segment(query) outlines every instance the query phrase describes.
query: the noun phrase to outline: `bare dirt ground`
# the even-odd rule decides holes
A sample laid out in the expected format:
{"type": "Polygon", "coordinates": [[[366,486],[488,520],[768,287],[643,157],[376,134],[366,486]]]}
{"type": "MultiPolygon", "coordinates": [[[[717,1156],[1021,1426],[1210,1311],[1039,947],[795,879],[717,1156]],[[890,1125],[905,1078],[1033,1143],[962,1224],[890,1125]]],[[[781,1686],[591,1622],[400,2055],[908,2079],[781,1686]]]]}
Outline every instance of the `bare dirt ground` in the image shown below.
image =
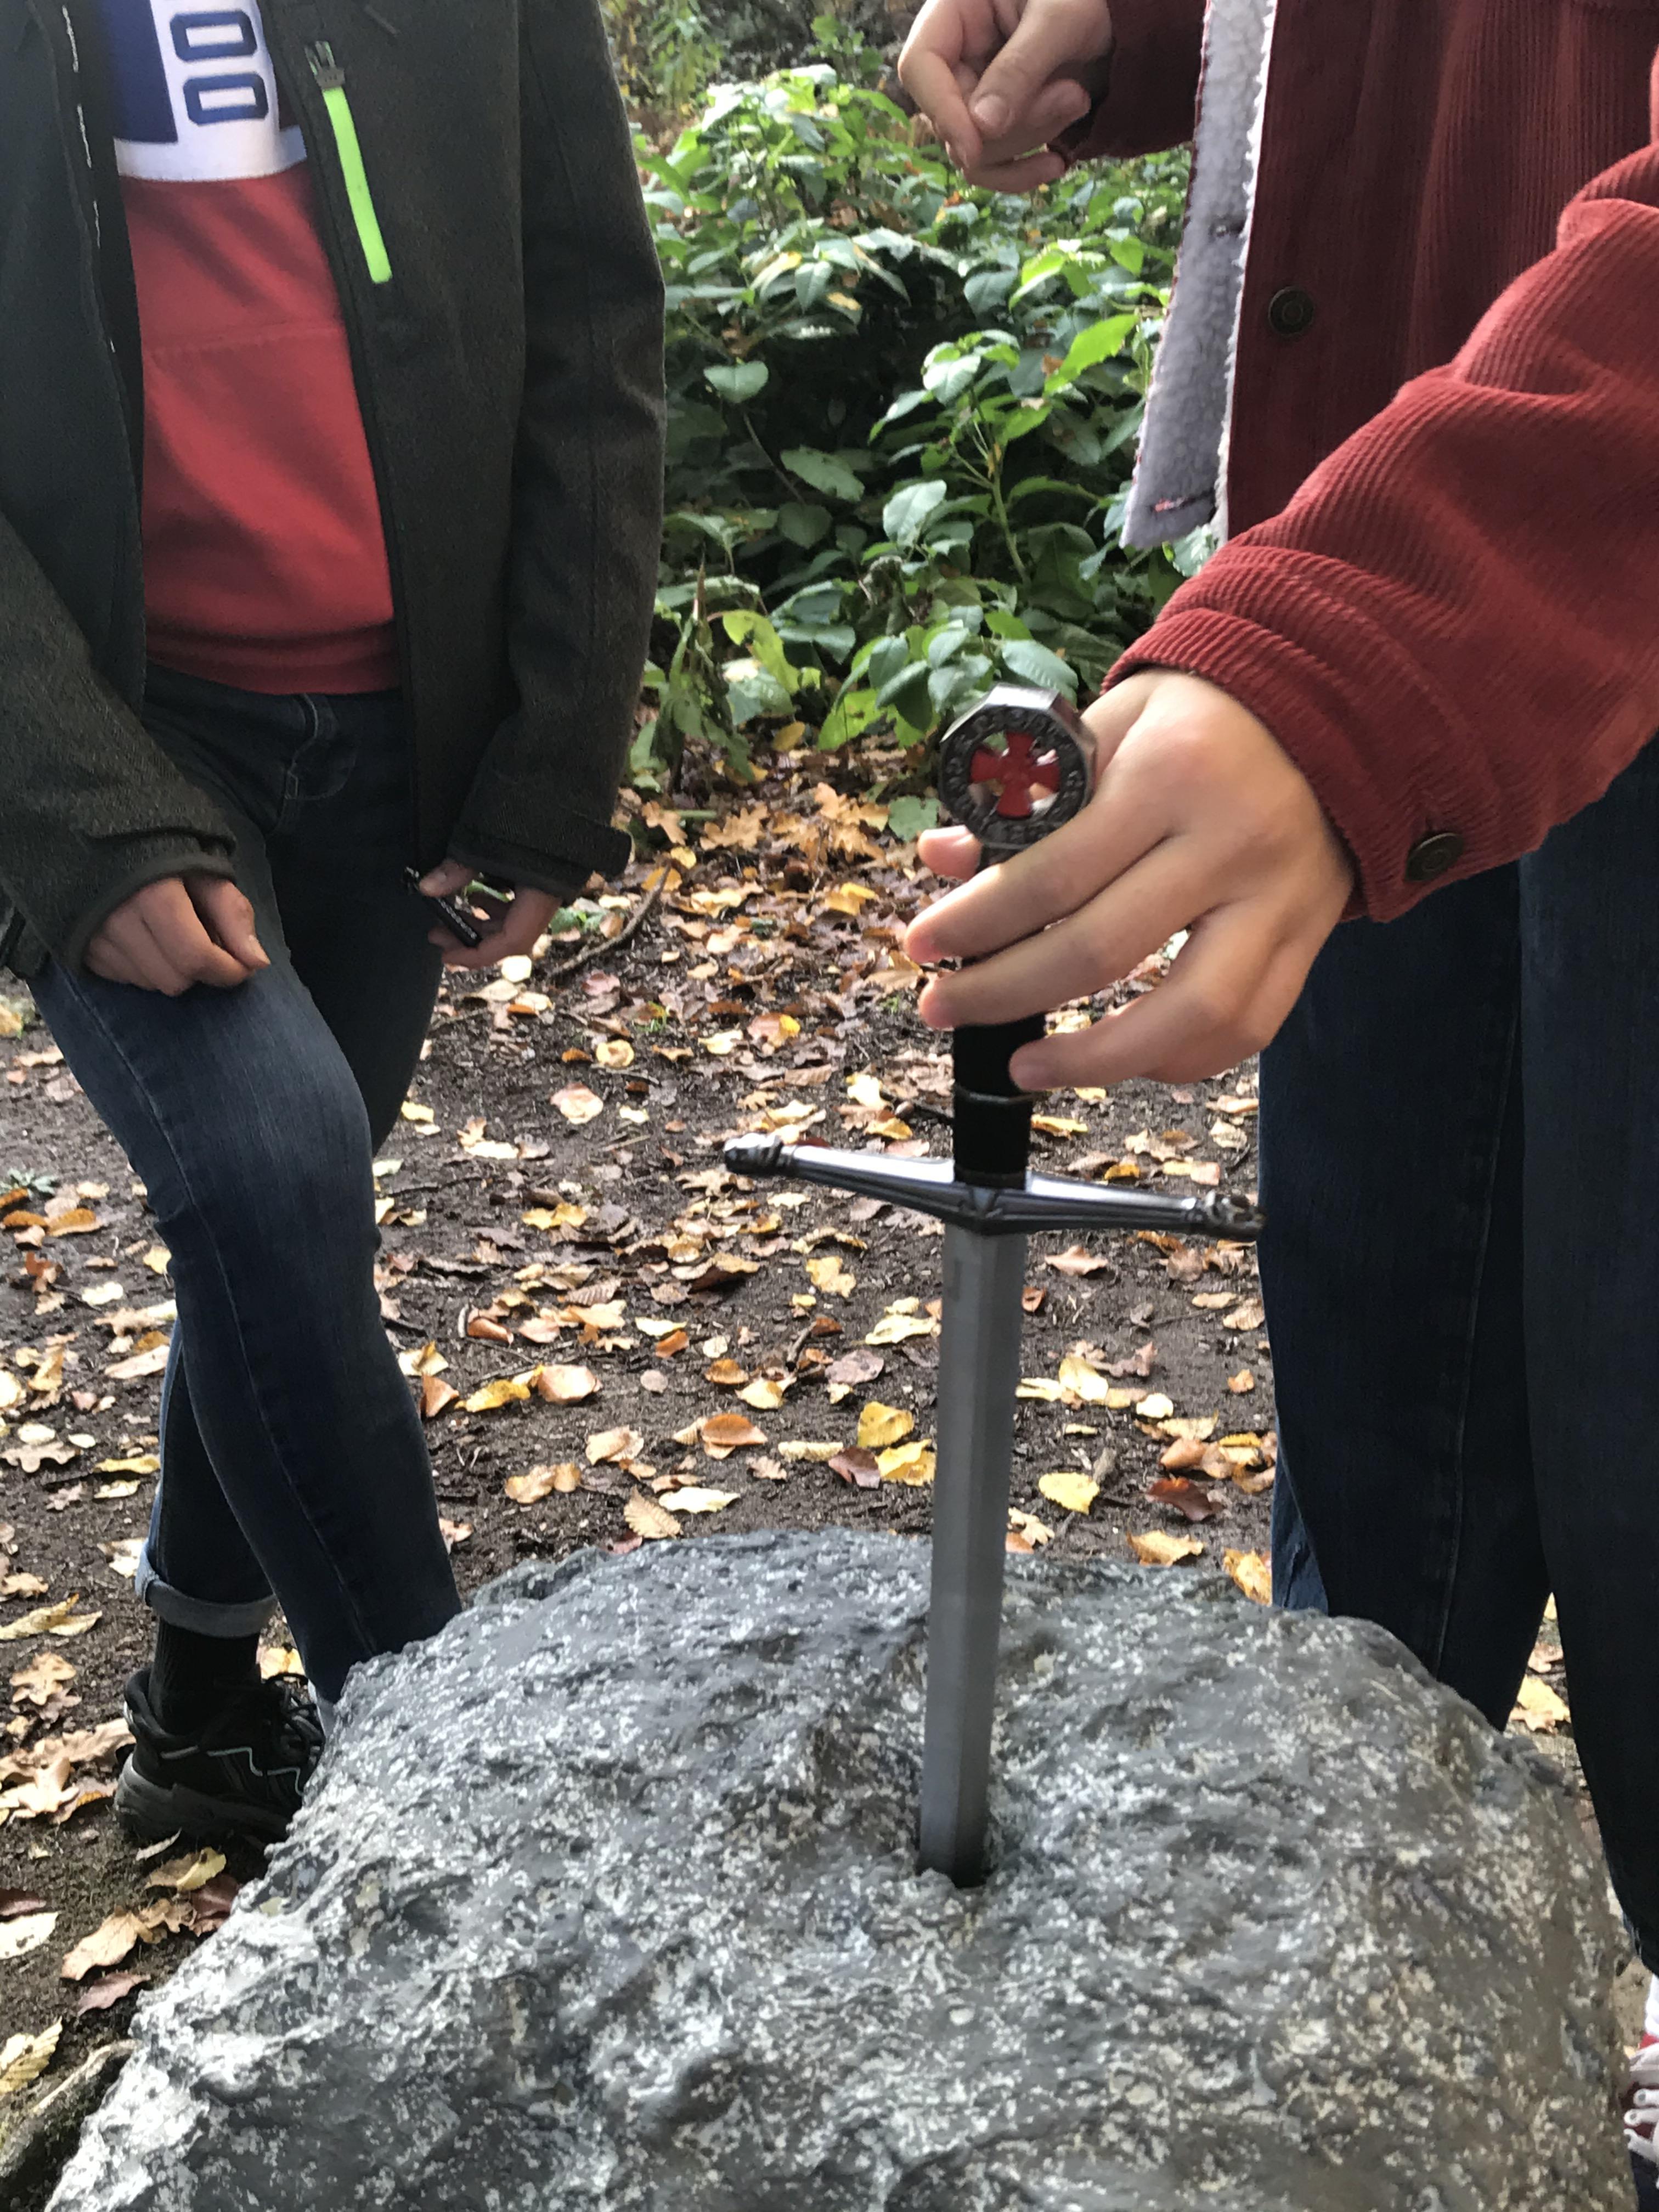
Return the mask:
{"type": "MultiPolygon", "coordinates": [[[[618,891],[584,903],[530,971],[447,988],[405,1114],[380,1164],[382,1311],[421,1405],[463,1590],[525,1558],[780,1526],[928,1530],[937,1357],[937,1227],[836,1193],[734,1179],[719,1161],[723,1136],[762,1127],[890,1152],[947,1151],[948,1054],[917,1022],[899,934],[927,885],[871,790],[905,764],[796,755],[753,791],[714,787],[694,809],[644,808],[639,861],[618,891]]],[[[128,2025],[135,2001],[208,1936],[258,1857],[244,1850],[222,1868],[182,1849],[142,1863],[115,1831],[106,1801],[121,1752],[120,1686],[148,1650],[130,1578],[153,1492],[160,1375],[171,1317],[165,1253],[139,1186],[36,1021],[0,1045],[0,1212],[10,1250],[0,1290],[0,2158],[32,2105],[128,2025]]],[[[1272,1364],[1249,1250],[1124,1237],[1032,1240],[1010,1541],[1016,1547],[1216,1564],[1263,1596],[1274,1441],[1272,1364]]],[[[1254,1073],[1200,1085],[1054,1096],[1038,1117],[1042,1169],[1158,1188],[1254,1188],[1254,1073]]],[[[1546,1634],[1528,1720],[1571,1759],[1560,1671],[1546,1634]]],[[[278,1622],[265,1663],[297,1667],[278,1622]]]]}

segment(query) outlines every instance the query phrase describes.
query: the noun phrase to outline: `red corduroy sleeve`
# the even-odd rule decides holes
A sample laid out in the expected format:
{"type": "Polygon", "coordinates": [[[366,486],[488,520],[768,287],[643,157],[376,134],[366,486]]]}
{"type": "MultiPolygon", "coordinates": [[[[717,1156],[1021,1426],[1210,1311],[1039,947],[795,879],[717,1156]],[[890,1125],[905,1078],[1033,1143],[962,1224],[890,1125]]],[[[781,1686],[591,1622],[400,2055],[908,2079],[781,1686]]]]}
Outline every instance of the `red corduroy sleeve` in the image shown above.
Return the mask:
{"type": "Polygon", "coordinates": [[[1088,117],[1054,143],[1073,161],[1105,157],[1127,158],[1182,144],[1193,136],[1199,86],[1206,0],[1109,0],[1113,33],[1108,89],[1088,117]]]}
{"type": "Polygon", "coordinates": [[[1462,854],[1435,884],[1513,860],[1600,794],[1659,727],[1659,146],[1606,172],[1566,209],[1555,251],[1505,291],[1451,365],[1407,384],[1392,404],[1315,471],[1282,514],[1224,546],[1111,673],[1110,683],[1146,666],[1178,667],[1216,682],[1266,722],[1308,777],[1358,865],[1360,908],[1377,920],[1400,915],[1432,886],[1407,872],[1413,847],[1432,832],[1462,839],[1462,854]]]}

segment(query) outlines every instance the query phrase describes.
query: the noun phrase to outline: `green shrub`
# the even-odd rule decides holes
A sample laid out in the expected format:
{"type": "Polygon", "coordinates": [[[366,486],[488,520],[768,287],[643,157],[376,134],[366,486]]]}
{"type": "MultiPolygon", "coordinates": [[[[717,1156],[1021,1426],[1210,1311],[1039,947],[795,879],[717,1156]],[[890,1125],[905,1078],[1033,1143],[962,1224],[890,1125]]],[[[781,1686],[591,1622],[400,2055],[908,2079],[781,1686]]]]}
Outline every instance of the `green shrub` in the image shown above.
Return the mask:
{"type": "Polygon", "coordinates": [[[1185,180],[1181,159],[1083,167],[1031,200],[962,190],[938,150],[873,81],[880,61],[819,18],[821,61],[752,83],[721,87],[666,151],[638,146],[668,289],[670,437],[658,653],[647,679],[655,711],[635,746],[634,774],[647,787],[672,776],[688,735],[716,742],[741,774],[753,739],[769,725],[804,723],[826,748],[878,729],[914,745],[999,676],[1086,691],[1150,618],[1178,577],[1169,556],[1127,556],[1118,546],[1119,513],[1168,289],[1185,180]]]}

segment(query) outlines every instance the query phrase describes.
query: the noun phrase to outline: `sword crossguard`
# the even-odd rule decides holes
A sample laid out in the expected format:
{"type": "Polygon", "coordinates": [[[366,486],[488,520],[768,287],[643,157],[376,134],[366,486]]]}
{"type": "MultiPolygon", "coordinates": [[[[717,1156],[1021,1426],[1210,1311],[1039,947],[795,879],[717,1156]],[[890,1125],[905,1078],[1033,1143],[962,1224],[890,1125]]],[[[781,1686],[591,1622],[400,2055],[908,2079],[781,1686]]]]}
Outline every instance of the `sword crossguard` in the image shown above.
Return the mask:
{"type": "Polygon", "coordinates": [[[939,776],[939,798],[947,813],[977,838],[990,857],[1025,849],[1075,816],[1087,802],[1092,790],[1095,760],[1094,738],[1080,715],[1061,692],[1000,684],[951,726],[941,740],[939,776]]]}

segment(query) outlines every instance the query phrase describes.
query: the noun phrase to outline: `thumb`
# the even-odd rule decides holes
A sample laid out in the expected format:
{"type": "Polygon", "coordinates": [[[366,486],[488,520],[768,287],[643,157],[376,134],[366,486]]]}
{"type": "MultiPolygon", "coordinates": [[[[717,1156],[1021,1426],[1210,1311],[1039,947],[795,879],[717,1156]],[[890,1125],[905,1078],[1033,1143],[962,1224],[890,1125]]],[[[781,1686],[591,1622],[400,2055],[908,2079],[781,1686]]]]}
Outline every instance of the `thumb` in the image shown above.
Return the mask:
{"type": "Polygon", "coordinates": [[[1012,33],[987,67],[969,103],[969,116],[987,140],[1042,131],[1036,118],[1042,95],[1056,77],[1075,71],[1079,58],[1079,27],[1073,9],[1050,0],[1031,0],[1012,33]]]}
{"type": "Polygon", "coordinates": [[[423,896],[436,898],[447,897],[466,888],[478,872],[470,863],[447,858],[420,878],[418,888],[423,896]]]}
{"type": "Polygon", "coordinates": [[[258,939],[254,911],[250,902],[234,881],[194,874],[185,880],[192,904],[212,939],[246,969],[258,969],[270,966],[269,958],[258,939]]]}

